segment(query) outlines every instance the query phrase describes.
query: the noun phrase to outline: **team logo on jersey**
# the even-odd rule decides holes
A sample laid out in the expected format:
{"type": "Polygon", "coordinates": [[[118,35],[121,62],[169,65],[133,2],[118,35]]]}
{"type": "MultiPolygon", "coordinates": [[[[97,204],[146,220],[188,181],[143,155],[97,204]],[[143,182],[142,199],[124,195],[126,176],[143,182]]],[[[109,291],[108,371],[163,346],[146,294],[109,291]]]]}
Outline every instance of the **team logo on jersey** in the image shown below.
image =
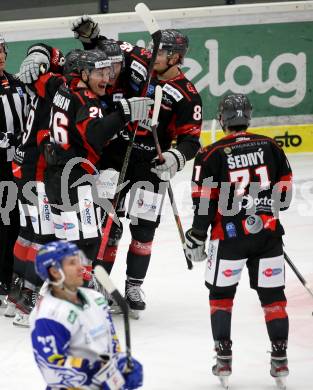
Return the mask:
{"type": "Polygon", "coordinates": [[[23,97],[23,93],[24,95],[22,88],[20,87],[16,87],[16,89],[18,93],[19,96],[22,97],[23,97]]]}
{"type": "Polygon", "coordinates": [[[263,271],[263,273],[266,277],[270,277],[278,275],[281,273],[282,273],[282,268],[267,268],[267,269],[263,271]]]}
{"type": "Polygon", "coordinates": [[[222,272],[225,277],[231,277],[236,275],[240,273],[241,271],[241,269],[227,269],[222,272]]]}
{"type": "Polygon", "coordinates": [[[175,88],[172,86],[168,84],[165,84],[163,88],[164,93],[165,92],[174,98],[177,102],[183,99],[183,95],[175,88]]]}
{"type": "Polygon", "coordinates": [[[229,147],[225,147],[224,150],[225,154],[231,154],[232,153],[232,149],[229,147]]]}
{"type": "Polygon", "coordinates": [[[192,83],[190,82],[188,82],[186,86],[188,91],[194,94],[197,94],[198,93],[196,89],[192,83]]]}

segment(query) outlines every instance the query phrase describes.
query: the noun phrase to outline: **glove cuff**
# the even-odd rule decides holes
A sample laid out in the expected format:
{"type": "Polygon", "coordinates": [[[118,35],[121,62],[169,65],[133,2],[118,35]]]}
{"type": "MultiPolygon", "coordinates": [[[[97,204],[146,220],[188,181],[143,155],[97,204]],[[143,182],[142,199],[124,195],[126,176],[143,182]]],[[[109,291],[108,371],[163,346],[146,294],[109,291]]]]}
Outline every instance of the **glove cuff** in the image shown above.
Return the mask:
{"type": "Polygon", "coordinates": [[[186,160],[185,156],[178,150],[176,149],[171,149],[166,152],[173,154],[172,155],[176,158],[178,169],[177,167],[177,171],[181,171],[184,168],[186,160]]]}
{"type": "Polygon", "coordinates": [[[122,114],[126,124],[128,122],[131,120],[131,110],[130,105],[127,100],[128,99],[121,99],[118,103],[117,101],[117,106],[122,114]]]}
{"type": "Polygon", "coordinates": [[[27,55],[34,53],[40,53],[46,56],[47,56],[49,63],[50,61],[50,52],[49,47],[43,44],[38,44],[40,45],[34,45],[29,48],[27,52],[27,55]]]}

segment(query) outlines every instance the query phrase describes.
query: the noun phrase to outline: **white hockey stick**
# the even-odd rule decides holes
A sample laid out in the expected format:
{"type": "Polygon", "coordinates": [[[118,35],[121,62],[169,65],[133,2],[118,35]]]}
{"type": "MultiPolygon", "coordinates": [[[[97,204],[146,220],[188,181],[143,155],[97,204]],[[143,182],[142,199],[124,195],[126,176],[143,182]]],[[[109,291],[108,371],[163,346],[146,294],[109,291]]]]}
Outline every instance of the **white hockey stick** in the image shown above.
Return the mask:
{"type": "Polygon", "coordinates": [[[131,354],[131,342],[130,333],[129,314],[129,310],[128,305],[126,301],[115,286],[112,281],[108,274],[102,266],[96,265],[94,272],[96,277],[99,282],[103,287],[115,300],[120,307],[123,313],[124,320],[125,336],[126,345],[127,367],[130,371],[133,368],[133,364],[131,354]]]}
{"type": "MultiPolygon", "coordinates": [[[[139,3],[135,8],[136,11],[141,18],[147,29],[153,38],[155,33],[160,31],[160,39],[161,37],[161,31],[159,28],[158,24],[148,7],[143,3],[139,3]]],[[[176,224],[179,234],[184,252],[186,247],[185,238],[181,221],[178,211],[170,181],[168,183],[168,192],[176,224]]],[[[152,117],[152,131],[156,147],[157,152],[160,162],[164,161],[162,154],[161,148],[158,140],[157,131],[157,123],[155,120],[154,123],[152,117]]],[[[158,85],[155,90],[155,99],[159,99],[162,100],[162,88],[158,85]]],[[[187,264],[188,269],[191,270],[193,266],[192,262],[185,256],[187,264]]]]}
{"type": "Polygon", "coordinates": [[[159,26],[156,20],[152,14],[150,10],[146,5],[145,3],[139,3],[135,6],[135,10],[138,15],[141,18],[150,34],[152,36],[160,30],[159,26]]]}
{"type": "Polygon", "coordinates": [[[217,120],[215,119],[213,119],[211,123],[211,143],[214,144],[212,143],[216,142],[216,132],[217,120]]]}

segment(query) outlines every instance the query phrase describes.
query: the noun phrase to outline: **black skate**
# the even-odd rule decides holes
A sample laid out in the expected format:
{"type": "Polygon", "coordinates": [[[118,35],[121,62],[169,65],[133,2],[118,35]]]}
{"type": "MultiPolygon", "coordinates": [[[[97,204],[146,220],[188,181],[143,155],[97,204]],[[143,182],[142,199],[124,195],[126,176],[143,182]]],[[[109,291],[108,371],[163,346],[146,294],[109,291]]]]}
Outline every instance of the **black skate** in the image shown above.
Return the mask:
{"type": "Polygon", "coordinates": [[[15,275],[11,284],[10,290],[9,294],[7,298],[7,307],[4,313],[4,316],[10,318],[14,318],[16,313],[16,304],[18,300],[19,300],[21,296],[21,292],[23,284],[23,280],[19,277],[15,275]]]}
{"type": "Polygon", "coordinates": [[[215,350],[217,353],[216,360],[216,364],[212,368],[212,373],[219,378],[220,382],[224,389],[229,389],[229,383],[228,379],[232,372],[232,349],[231,351],[232,343],[230,340],[223,340],[221,341],[215,341],[215,350]]]}
{"type": "Polygon", "coordinates": [[[284,390],[286,389],[286,378],[289,374],[287,354],[286,352],[287,348],[287,340],[281,340],[272,343],[271,362],[271,367],[270,372],[271,376],[275,379],[276,384],[279,389],[284,390]]]}
{"type": "Polygon", "coordinates": [[[0,283],[0,307],[1,309],[5,309],[7,306],[7,297],[9,292],[9,288],[8,287],[5,283],[1,282],[0,283]]]}
{"type": "Polygon", "coordinates": [[[130,316],[135,319],[139,319],[139,312],[145,310],[146,305],[143,299],[144,294],[141,288],[142,281],[130,280],[132,281],[126,281],[125,290],[125,297],[127,301],[128,305],[130,309],[130,316]]]}
{"type": "Polygon", "coordinates": [[[36,303],[39,295],[37,291],[34,291],[29,289],[25,289],[22,291],[22,295],[21,297],[16,304],[17,312],[13,321],[13,325],[20,327],[28,328],[29,326],[29,316],[31,312],[35,306],[36,303]]]}

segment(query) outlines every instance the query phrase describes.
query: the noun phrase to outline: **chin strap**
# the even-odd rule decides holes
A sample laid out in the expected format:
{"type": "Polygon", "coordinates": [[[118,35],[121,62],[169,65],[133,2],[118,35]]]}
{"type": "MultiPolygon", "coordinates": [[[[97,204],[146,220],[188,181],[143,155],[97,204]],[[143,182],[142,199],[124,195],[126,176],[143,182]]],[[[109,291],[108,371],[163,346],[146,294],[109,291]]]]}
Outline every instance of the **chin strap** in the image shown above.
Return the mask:
{"type": "Polygon", "coordinates": [[[65,277],[64,273],[62,269],[59,269],[59,271],[61,275],[61,279],[58,281],[57,282],[53,281],[49,281],[49,285],[50,284],[54,286],[62,288],[63,291],[72,296],[75,296],[77,293],[77,289],[76,291],[72,291],[66,287],[64,283],[65,279],[65,277]]]}

